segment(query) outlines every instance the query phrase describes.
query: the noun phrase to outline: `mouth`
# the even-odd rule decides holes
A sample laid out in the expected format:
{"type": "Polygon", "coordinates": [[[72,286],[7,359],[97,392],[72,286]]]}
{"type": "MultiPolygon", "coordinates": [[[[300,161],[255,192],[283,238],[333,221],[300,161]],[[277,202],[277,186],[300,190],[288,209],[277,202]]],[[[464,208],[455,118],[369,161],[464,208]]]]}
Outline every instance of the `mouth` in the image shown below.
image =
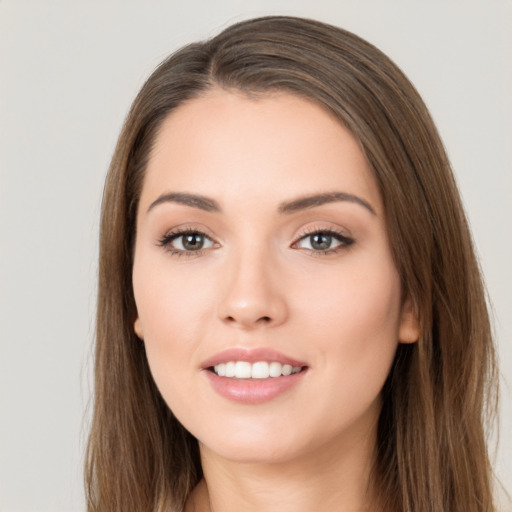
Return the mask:
{"type": "Polygon", "coordinates": [[[201,366],[203,373],[212,389],[219,395],[232,402],[247,405],[262,404],[294,391],[293,389],[299,388],[310,367],[305,362],[293,358],[270,347],[232,347],[220,352],[203,362],[201,366]]]}
{"type": "Polygon", "coordinates": [[[248,361],[228,361],[228,362],[216,364],[207,368],[208,371],[212,372],[218,376],[234,379],[272,379],[289,376],[305,370],[307,366],[293,366],[290,364],[283,364],[277,361],[257,361],[252,363],[248,361]]]}

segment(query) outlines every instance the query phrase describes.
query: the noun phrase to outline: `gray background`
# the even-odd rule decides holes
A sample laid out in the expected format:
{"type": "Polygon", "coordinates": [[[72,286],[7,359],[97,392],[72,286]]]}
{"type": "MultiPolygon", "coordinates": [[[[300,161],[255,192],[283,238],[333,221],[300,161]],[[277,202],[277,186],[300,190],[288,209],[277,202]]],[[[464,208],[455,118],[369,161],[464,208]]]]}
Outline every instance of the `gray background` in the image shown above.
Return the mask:
{"type": "Polygon", "coordinates": [[[253,16],[282,13],[309,16],[348,28],[377,45],[397,62],[416,85],[431,110],[448,149],[465,202],[493,304],[503,377],[501,435],[495,467],[506,488],[512,490],[512,343],[512,121],[512,2],[503,0],[385,1],[226,0],[146,1],[0,0],[0,512],[71,512],[84,510],[81,476],[91,387],[91,344],[93,336],[98,219],[103,180],[117,136],[131,100],[155,65],[174,49],[188,42],[208,37],[234,21],[253,16]]]}

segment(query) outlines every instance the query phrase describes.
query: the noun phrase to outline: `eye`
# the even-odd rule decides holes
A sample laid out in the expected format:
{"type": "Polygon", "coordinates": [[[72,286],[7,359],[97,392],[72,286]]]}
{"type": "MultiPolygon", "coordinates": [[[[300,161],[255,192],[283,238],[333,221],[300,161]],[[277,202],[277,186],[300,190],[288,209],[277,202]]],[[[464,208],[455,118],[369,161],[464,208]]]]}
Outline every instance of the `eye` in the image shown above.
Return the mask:
{"type": "Polygon", "coordinates": [[[318,230],[301,237],[298,241],[293,244],[294,248],[304,249],[318,253],[327,254],[349,246],[353,244],[354,240],[342,234],[332,230],[318,230]]]}
{"type": "Polygon", "coordinates": [[[185,230],[187,231],[172,232],[167,234],[159,241],[159,245],[175,254],[185,254],[200,253],[203,249],[208,249],[214,246],[214,241],[204,233],[194,230],[185,230]]]}

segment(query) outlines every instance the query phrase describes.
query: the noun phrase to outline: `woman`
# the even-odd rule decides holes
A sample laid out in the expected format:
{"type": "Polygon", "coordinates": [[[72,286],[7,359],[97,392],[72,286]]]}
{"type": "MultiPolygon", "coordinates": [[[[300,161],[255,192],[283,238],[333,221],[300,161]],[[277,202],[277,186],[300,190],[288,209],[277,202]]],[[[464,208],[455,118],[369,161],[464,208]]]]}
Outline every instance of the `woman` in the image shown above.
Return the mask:
{"type": "Polygon", "coordinates": [[[374,511],[492,511],[491,475],[483,428],[493,411],[495,375],[494,354],[482,282],[461,204],[444,149],[423,101],[398,68],[376,48],[351,33],[310,20],[271,16],[236,24],[211,40],[183,48],[161,64],[145,84],[132,106],[116,149],[106,183],[102,215],[97,330],[95,408],[88,450],[86,478],[89,511],[369,510],[374,511]]]}

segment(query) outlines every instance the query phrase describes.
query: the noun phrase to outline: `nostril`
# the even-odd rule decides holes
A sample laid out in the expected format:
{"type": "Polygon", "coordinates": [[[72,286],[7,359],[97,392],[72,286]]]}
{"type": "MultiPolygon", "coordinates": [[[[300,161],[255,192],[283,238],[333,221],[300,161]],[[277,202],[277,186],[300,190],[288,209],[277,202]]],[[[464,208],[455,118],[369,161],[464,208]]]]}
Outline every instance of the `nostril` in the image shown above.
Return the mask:
{"type": "Polygon", "coordinates": [[[247,327],[266,326],[270,326],[275,322],[275,318],[273,314],[267,315],[253,314],[249,311],[245,311],[241,310],[243,311],[233,313],[222,317],[222,321],[228,324],[235,324],[247,327]]]}

